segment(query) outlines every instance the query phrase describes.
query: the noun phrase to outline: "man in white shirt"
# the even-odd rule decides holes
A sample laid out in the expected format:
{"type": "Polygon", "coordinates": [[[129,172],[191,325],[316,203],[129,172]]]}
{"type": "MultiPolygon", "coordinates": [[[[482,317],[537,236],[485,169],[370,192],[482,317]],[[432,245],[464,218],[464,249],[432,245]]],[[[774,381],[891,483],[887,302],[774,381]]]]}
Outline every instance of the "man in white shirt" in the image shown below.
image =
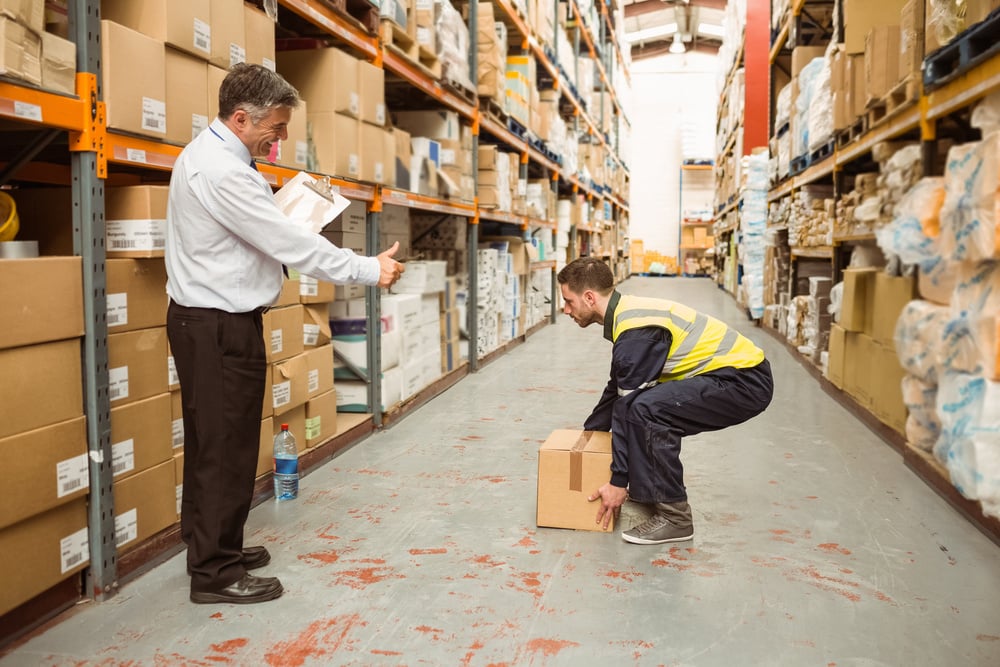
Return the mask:
{"type": "Polygon", "coordinates": [[[168,334],[181,386],[185,437],[185,454],[181,533],[188,546],[187,561],[191,579],[190,599],[197,603],[255,603],[277,598],[284,592],[278,578],[253,576],[247,571],[268,564],[270,556],[264,547],[243,548],[243,531],[253,497],[266,366],[261,314],[280,297],[284,265],[321,280],[390,287],[405,270],[394,258],[398,244],[376,257],[364,257],[337,247],[319,235],[291,222],[276,206],[270,186],[257,171],[252,157],[268,155],[273,143],[287,138],[287,124],[299,100],[297,91],[279,75],[258,65],[233,66],[219,90],[219,116],[178,157],[171,177],[167,218],[168,334]]]}

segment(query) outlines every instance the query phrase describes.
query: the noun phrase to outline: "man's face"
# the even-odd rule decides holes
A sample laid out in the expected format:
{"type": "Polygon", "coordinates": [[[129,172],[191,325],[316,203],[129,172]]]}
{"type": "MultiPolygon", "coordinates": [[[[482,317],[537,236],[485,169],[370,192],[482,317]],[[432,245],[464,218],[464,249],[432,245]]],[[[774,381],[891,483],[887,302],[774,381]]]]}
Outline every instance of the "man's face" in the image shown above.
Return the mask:
{"type": "Polygon", "coordinates": [[[600,321],[596,308],[596,296],[591,290],[586,290],[581,294],[573,293],[566,284],[561,284],[560,289],[564,301],[563,312],[571,317],[581,328],[600,321]]]}
{"type": "Polygon", "coordinates": [[[239,136],[241,140],[247,147],[253,157],[267,157],[270,153],[272,146],[278,141],[287,139],[287,127],[290,121],[292,110],[288,107],[281,106],[270,110],[269,114],[257,123],[253,123],[249,115],[244,110],[237,110],[234,114],[234,120],[239,130],[239,136]]]}

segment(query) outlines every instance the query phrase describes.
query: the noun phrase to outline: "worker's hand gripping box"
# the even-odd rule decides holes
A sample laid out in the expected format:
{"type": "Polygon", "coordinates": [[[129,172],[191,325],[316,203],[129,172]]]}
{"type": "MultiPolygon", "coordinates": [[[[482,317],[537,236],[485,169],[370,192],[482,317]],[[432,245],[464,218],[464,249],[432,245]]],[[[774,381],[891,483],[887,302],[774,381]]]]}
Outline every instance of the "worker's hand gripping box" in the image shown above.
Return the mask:
{"type": "MultiPolygon", "coordinates": [[[[601,525],[595,523],[600,501],[589,502],[588,498],[609,481],[612,445],[610,432],[570,430],[555,430],[539,449],[536,522],[538,526],[602,531],[601,525]]],[[[611,532],[614,528],[613,520],[603,532],[611,532]]]]}

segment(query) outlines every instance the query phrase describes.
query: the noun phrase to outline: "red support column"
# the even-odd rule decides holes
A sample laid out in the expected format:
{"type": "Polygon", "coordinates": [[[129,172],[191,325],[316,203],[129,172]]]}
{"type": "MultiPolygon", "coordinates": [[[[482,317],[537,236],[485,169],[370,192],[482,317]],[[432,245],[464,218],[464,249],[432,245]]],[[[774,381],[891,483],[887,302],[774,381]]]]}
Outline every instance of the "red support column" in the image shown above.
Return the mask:
{"type": "Polygon", "coordinates": [[[770,71],[769,55],[770,47],[770,0],[747,0],[747,11],[744,47],[745,91],[743,152],[747,156],[756,148],[768,146],[769,134],[770,85],[769,81],[770,71]]]}

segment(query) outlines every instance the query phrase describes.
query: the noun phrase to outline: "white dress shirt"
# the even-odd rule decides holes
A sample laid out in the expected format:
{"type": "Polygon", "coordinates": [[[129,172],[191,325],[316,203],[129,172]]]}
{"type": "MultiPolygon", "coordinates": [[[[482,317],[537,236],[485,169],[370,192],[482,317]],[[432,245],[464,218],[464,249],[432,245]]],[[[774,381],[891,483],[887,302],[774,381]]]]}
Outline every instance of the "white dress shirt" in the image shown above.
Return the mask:
{"type": "Polygon", "coordinates": [[[308,276],[335,283],[378,284],[380,268],[377,258],[359,256],[350,250],[338,248],[323,237],[289,220],[276,206],[270,186],[251,164],[250,151],[217,117],[208,128],[185,147],[175,163],[169,187],[165,260],[168,277],[167,293],[174,302],[184,306],[220,309],[229,312],[245,312],[273,304],[279,296],[283,278],[282,263],[308,276]]]}

